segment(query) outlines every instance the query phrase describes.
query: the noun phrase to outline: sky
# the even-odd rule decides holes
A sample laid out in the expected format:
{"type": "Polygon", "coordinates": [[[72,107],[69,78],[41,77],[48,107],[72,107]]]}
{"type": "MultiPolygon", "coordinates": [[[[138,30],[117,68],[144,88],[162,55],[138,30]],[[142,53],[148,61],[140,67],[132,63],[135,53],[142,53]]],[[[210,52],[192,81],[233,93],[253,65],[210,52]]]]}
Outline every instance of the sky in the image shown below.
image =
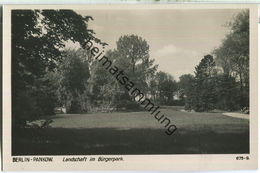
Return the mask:
{"type": "Polygon", "coordinates": [[[109,44],[107,48],[112,49],[116,48],[116,42],[120,36],[134,34],[140,36],[147,41],[150,47],[150,58],[155,59],[155,63],[160,65],[157,69],[172,74],[177,81],[181,75],[189,73],[193,75],[195,66],[199,63],[203,56],[211,53],[213,49],[218,47],[226,34],[230,32],[226,24],[233,19],[234,15],[241,11],[238,9],[184,9],[180,10],[174,9],[168,9],[160,10],[156,9],[144,10],[139,9],[135,10],[125,10],[121,9],[115,10],[109,10],[97,9],[99,10],[76,11],[83,16],[92,16],[95,20],[89,22],[89,29],[93,29],[96,33],[96,37],[109,44]]]}

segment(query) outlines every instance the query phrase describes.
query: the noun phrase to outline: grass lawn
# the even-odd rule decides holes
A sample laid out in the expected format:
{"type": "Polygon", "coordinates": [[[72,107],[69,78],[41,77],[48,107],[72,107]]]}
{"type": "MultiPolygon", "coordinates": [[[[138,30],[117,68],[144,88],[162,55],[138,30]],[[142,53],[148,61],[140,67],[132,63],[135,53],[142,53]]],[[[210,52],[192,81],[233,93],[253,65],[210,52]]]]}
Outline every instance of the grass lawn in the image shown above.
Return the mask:
{"type": "Polygon", "coordinates": [[[165,135],[165,128],[151,115],[147,112],[133,112],[121,113],[117,112],[111,113],[79,114],[64,114],[53,116],[54,121],[51,128],[39,129],[14,129],[13,138],[13,144],[12,149],[13,155],[64,155],[107,154],[203,154],[220,154],[243,153],[249,153],[249,121],[245,119],[240,119],[226,116],[220,113],[195,113],[183,112],[173,107],[168,107],[161,111],[177,126],[178,130],[174,132],[171,136],[165,135]]]}

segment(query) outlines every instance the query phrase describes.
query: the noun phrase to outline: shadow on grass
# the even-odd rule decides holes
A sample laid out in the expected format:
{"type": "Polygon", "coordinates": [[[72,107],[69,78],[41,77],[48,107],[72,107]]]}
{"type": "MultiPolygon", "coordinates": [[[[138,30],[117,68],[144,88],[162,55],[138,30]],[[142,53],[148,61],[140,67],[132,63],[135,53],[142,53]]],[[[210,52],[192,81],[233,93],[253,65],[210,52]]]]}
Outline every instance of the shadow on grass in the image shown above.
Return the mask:
{"type": "Polygon", "coordinates": [[[12,155],[87,155],[130,154],[221,154],[244,153],[249,153],[249,132],[247,131],[239,133],[216,133],[212,131],[205,131],[201,132],[195,131],[185,131],[182,133],[175,133],[171,136],[165,135],[164,130],[156,129],[137,129],[121,130],[109,128],[88,129],[46,128],[44,129],[13,129],[14,133],[12,143],[12,155]]]}

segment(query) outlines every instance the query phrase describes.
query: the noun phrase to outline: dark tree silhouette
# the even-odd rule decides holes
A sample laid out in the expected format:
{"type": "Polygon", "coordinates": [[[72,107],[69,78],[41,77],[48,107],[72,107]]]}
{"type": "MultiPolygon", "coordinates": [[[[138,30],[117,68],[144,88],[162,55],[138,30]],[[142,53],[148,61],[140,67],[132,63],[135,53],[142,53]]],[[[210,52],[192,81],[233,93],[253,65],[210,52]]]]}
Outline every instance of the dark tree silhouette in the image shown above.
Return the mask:
{"type": "Polygon", "coordinates": [[[92,30],[88,30],[87,23],[92,18],[89,16],[84,17],[71,10],[13,10],[11,16],[12,14],[12,112],[14,125],[23,126],[26,120],[30,120],[39,116],[53,113],[54,103],[54,97],[53,92],[50,88],[52,84],[43,76],[49,71],[55,69],[58,61],[62,61],[61,51],[65,46],[65,41],[70,40],[74,42],[79,42],[81,46],[89,38],[95,39],[92,30]]]}

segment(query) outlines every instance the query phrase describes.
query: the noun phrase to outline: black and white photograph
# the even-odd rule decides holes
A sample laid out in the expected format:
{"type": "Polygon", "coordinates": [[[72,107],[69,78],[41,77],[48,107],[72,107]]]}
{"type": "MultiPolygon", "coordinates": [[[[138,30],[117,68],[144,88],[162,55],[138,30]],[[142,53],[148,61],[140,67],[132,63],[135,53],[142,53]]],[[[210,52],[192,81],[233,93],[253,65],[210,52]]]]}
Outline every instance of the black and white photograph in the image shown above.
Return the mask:
{"type": "MultiPolygon", "coordinates": [[[[185,156],[235,154],[232,161],[241,160],[250,162],[252,150],[250,141],[255,137],[249,135],[251,131],[250,122],[257,120],[257,112],[252,110],[252,81],[257,77],[250,74],[253,54],[251,47],[253,42],[250,36],[252,32],[249,7],[227,8],[158,8],[154,6],[150,8],[113,8],[112,4],[106,8],[72,8],[68,6],[60,8],[18,8],[10,9],[10,80],[11,84],[10,106],[10,145],[12,162],[26,162],[26,156],[64,156],[62,162],[77,160],[73,155],[80,156],[79,161],[85,156],[101,155],[98,160],[112,161],[106,156],[170,155],[185,156]]],[[[115,157],[113,161],[124,161],[123,157],[115,157]]]]}

